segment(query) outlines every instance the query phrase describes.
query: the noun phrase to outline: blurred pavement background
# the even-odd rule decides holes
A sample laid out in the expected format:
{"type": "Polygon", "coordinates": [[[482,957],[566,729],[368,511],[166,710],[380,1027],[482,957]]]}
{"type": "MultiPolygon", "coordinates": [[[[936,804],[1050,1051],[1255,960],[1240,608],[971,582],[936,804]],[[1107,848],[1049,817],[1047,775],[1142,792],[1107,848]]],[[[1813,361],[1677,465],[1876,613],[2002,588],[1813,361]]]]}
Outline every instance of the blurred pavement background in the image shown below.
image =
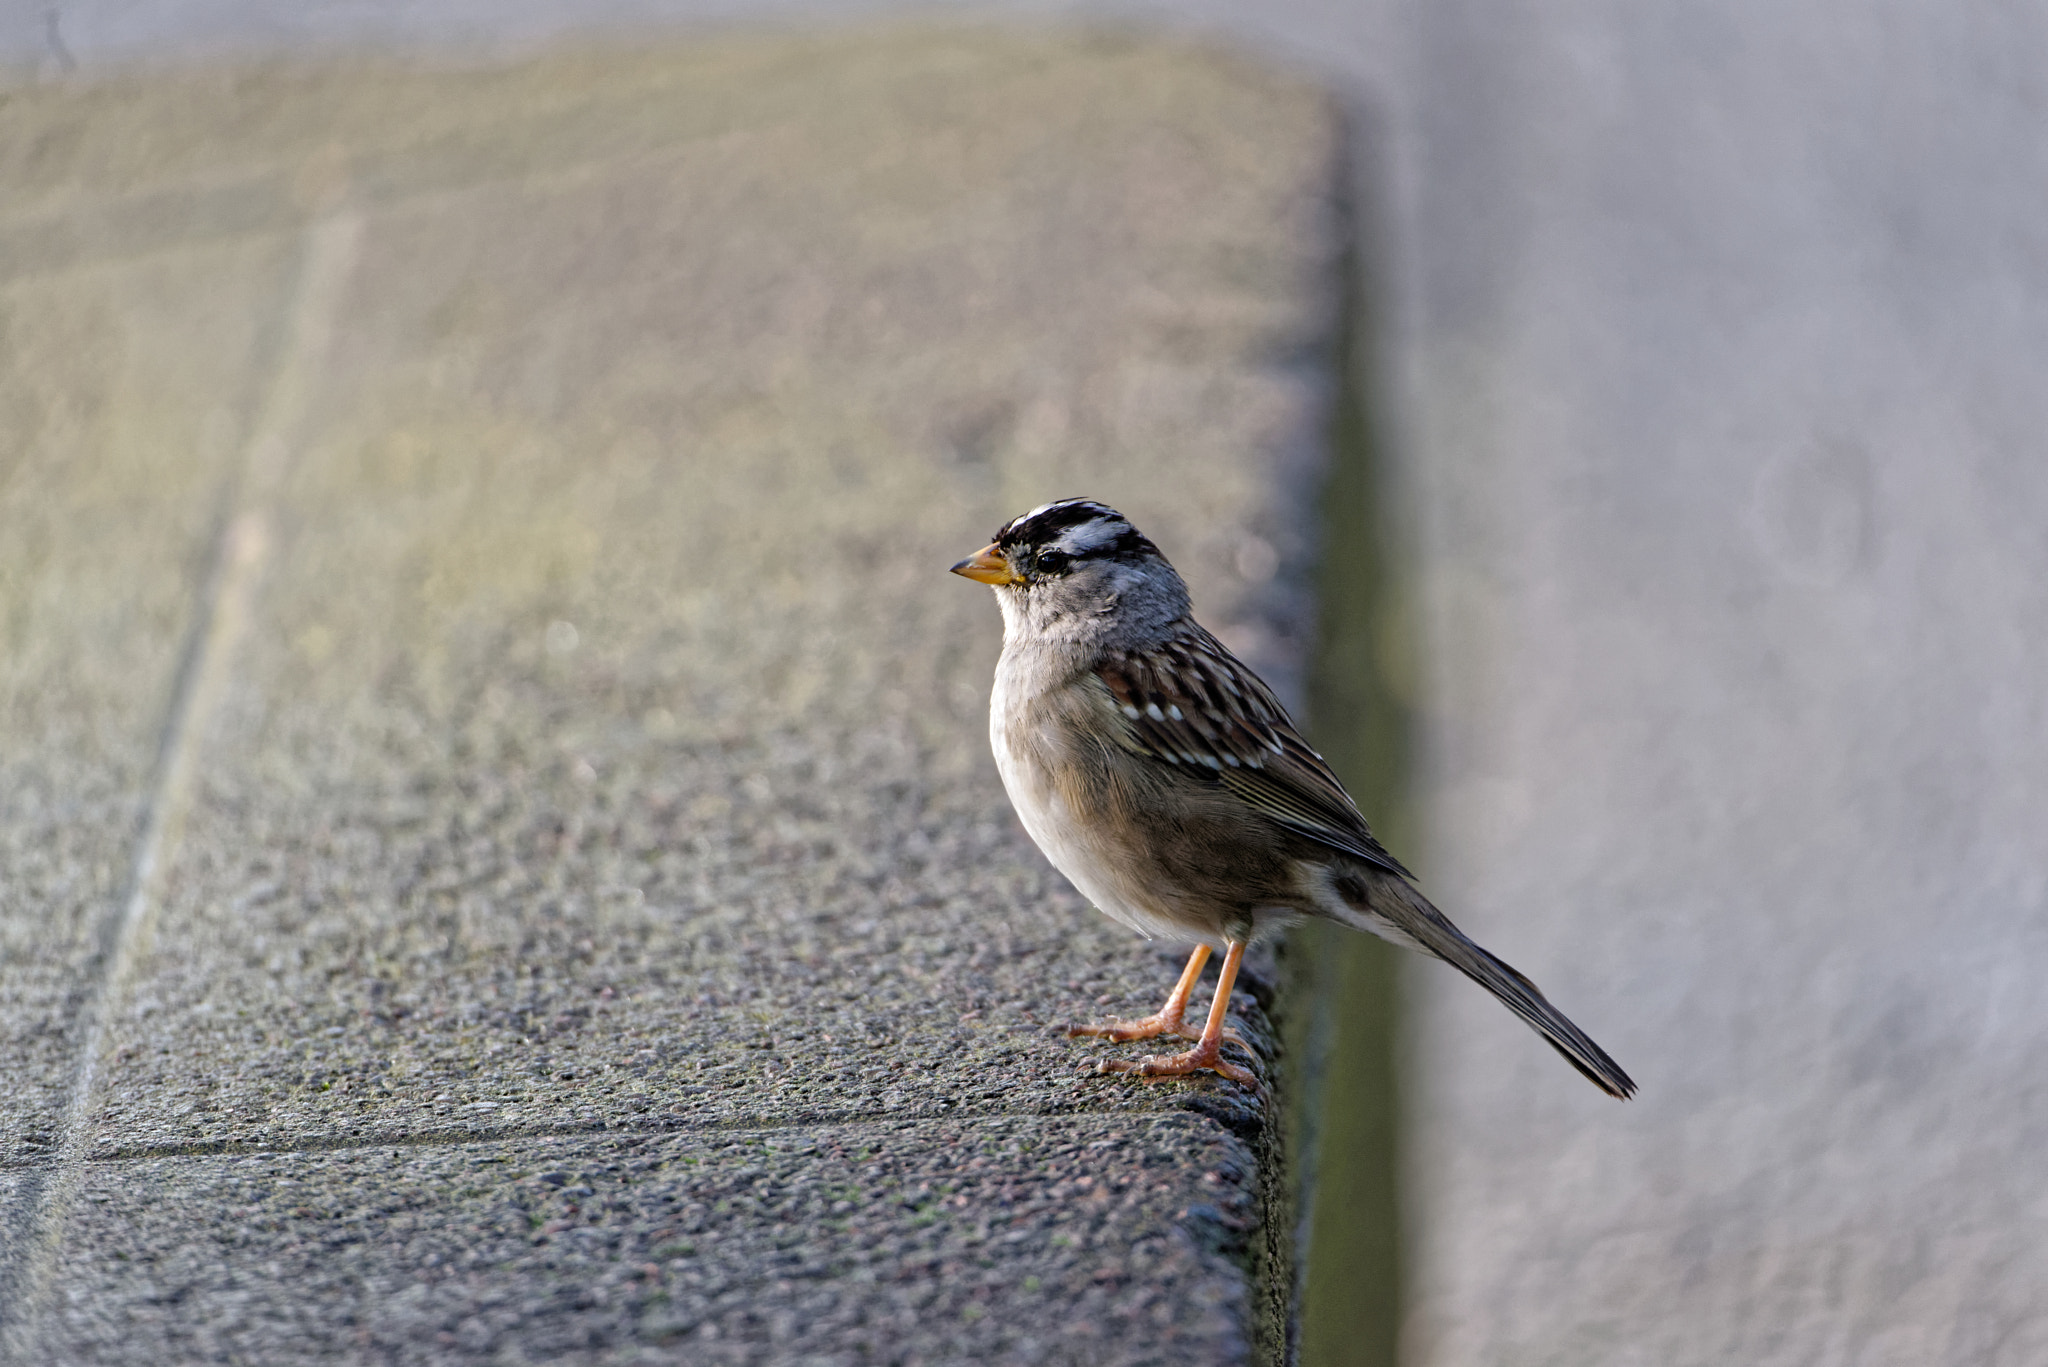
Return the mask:
{"type": "MultiPolygon", "coordinates": [[[[1494,1006],[1445,973],[1416,969],[1406,1097],[1407,1359],[1416,1363],[2033,1363],[2048,1359],[2048,1201],[2037,1156],[2048,1143],[2048,840],[2048,458],[2048,137],[2048,11],[1981,0],[1692,6],[1600,0],[1389,0],[1237,6],[1191,4],[950,5],[944,15],[1106,18],[1218,34],[1322,77],[1349,101],[1386,522],[1412,611],[1386,625],[1382,667],[1417,719],[1415,866],[1466,928],[1538,980],[1643,1081],[1640,1100],[1616,1108],[1567,1075],[1494,1006]]],[[[205,52],[521,42],[588,27],[867,15],[883,4],[294,6],[170,3],[17,9],[0,44],[45,76],[205,52]]]]}

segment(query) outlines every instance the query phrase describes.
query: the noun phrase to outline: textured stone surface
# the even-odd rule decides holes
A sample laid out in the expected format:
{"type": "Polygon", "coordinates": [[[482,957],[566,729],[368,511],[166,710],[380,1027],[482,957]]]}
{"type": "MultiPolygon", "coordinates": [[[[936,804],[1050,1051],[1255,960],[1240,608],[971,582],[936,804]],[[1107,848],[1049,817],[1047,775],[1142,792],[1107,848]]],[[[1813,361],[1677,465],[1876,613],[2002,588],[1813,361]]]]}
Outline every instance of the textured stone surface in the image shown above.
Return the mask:
{"type": "Polygon", "coordinates": [[[1246,1353],[1241,1255],[1259,1216],[1242,1195],[1254,1156],[1234,1138],[1188,1116],[869,1123],[862,1125],[177,1158],[93,1168],[84,1184],[39,1352],[61,1361],[331,1360],[338,1352],[378,1361],[723,1362],[1168,1362],[1241,1359],[1246,1353]]]}
{"type": "Polygon", "coordinates": [[[0,1164],[35,1158],[52,1146],[75,1064],[80,1001],[90,990],[101,944],[131,885],[133,860],[196,600],[209,571],[224,479],[234,466],[238,436],[229,405],[250,370],[261,330],[271,322],[283,261],[273,243],[250,250],[109,261],[56,278],[0,274],[0,618],[0,984],[0,1051],[7,1095],[0,1112],[0,1164]]]}
{"type": "MultiPolygon", "coordinates": [[[[56,1177],[15,1205],[15,1340],[94,1359],[145,1323],[201,1354],[314,1333],[320,1346],[398,1311],[405,1259],[372,1239],[354,1299],[294,1297],[302,1277],[251,1223],[247,1251],[205,1272],[169,1251],[218,1233],[214,1184],[256,1153],[334,1186],[323,1220],[381,1220],[390,1202],[471,1199],[411,1188],[436,1145],[489,1139],[508,1164],[600,1130],[701,1148],[704,1133],[918,1121],[893,1131],[907,1172],[939,1173],[959,1145],[1084,1132],[1102,1181],[1149,1192],[1104,1247],[1065,1252],[1049,1222],[1009,1251],[1047,1275],[1114,1288],[1135,1245],[1161,1248],[1142,1300],[1213,1306],[1171,1353],[1241,1360],[1258,1335],[1253,1290],[1268,1238],[1246,1214],[1275,1157],[1261,1100],[1216,1078],[1141,1087],[1084,1073],[1092,1045],[1054,1027],[1079,1016],[1152,1004],[1172,979],[1174,952],[1150,949],[1088,910],[1041,861],[1007,811],[983,737],[998,623],[986,591],[946,574],[1004,515],[1081,488],[1125,506],[1186,570],[1206,618],[1287,686],[1297,677],[1306,496],[1324,420],[1332,308],[1334,119],[1308,88],[1200,53],[1128,44],[895,35],[584,53],[521,68],[238,71],[17,91],[0,157],[20,190],[0,217],[19,285],[62,292],[131,260],[158,263],[199,299],[152,315],[131,296],[108,306],[173,353],[213,312],[243,321],[205,344],[244,362],[218,377],[169,374],[226,412],[228,469],[174,428],[155,447],[172,487],[210,492],[222,525],[201,547],[228,567],[185,631],[196,659],[192,700],[165,743],[172,812],[132,931],[113,960],[90,1104],[56,1177]],[[190,266],[224,260],[270,292],[244,301],[190,266]],[[129,1199],[150,1209],[132,1248],[99,1218],[129,1199]]],[[[1007,1282],[898,1345],[903,1361],[1037,1336],[1050,1360],[1149,1361],[1166,1351],[1151,1309],[1121,1319],[1106,1302],[1097,1352],[1007,1282]]],[[[531,1262],[506,1265],[488,1294],[553,1306],[561,1342],[638,1343],[638,1313],[589,1319],[531,1262]]],[[[491,1354],[511,1330],[467,1301],[422,1308],[397,1353],[491,1354]]],[[[135,544],[130,574],[193,618],[192,554],[135,544]]],[[[167,726],[162,688],[90,629],[73,668],[154,689],[146,740],[167,726]]],[[[769,1235],[736,1226],[719,1279],[770,1285],[769,1235]]],[[[742,1358],[776,1352],[774,1316],[745,1322],[706,1300],[694,1320],[734,1334],[742,1358]]],[[[46,1049],[41,1073],[60,1096],[80,1061],[46,1049]]],[[[99,372],[77,355],[40,356],[70,386],[99,372]]],[[[870,1265],[805,1255],[829,1285],[870,1265]]],[[[22,993],[10,1030],[36,1029],[46,1008],[22,993]]],[[[1245,1028],[1269,1040],[1257,995],[1241,996],[1245,1028]]],[[[137,819],[105,837],[132,860],[137,819]]]]}

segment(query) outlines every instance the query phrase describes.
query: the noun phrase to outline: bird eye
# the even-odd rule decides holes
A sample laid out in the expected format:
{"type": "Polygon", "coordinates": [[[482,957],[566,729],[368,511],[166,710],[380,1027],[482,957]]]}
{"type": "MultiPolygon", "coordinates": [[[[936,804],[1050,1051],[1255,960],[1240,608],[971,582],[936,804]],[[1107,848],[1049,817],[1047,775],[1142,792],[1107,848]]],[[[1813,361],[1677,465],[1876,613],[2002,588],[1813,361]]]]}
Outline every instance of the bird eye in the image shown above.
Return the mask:
{"type": "Polygon", "coordinates": [[[1034,563],[1035,573],[1042,575],[1056,574],[1067,566],[1071,558],[1068,554],[1057,550],[1045,550],[1038,554],[1034,563]]]}

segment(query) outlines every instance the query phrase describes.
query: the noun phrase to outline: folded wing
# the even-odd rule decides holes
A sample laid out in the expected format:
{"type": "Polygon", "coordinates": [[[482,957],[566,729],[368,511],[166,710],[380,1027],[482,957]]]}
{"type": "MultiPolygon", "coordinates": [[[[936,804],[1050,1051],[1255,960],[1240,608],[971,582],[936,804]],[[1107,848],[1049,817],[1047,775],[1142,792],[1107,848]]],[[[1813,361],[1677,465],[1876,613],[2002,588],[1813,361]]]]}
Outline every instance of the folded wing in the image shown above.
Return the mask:
{"type": "Polygon", "coordinates": [[[1130,750],[1222,786],[1256,811],[1291,831],[1402,877],[1412,876],[1382,847],[1325,761],[1303,740],[1270,689],[1208,632],[1197,627],[1161,647],[1139,654],[1116,654],[1104,660],[1096,671],[1124,723],[1121,739],[1130,750]]]}

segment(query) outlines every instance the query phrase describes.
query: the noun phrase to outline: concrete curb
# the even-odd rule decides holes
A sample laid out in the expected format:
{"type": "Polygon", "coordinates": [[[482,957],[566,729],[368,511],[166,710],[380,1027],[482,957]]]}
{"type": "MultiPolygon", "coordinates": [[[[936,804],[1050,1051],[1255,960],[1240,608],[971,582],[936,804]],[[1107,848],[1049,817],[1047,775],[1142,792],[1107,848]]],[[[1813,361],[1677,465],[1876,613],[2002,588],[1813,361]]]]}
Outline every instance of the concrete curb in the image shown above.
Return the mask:
{"type": "MultiPolygon", "coordinates": [[[[513,69],[261,68],[18,91],[9,104],[0,281],[23,446],[0,501],[10,631],[6,936],[8,1331],[18,1355],[50,1362],[202,1357],[630,1361],[1239,1361],[1284,1350],[1285,1326],[1259,1325],[1259,1279],[1286,1278],[1290,1233],[1261,1225],[1282,1158],[1265,1104],[1221,1080],[1129,1087],[1086,1075],[1059,1021],[1151,1002],[1169,964],[1084,907],[1031,850],[1004,805],[981,736],[996,613],[942,568],[1010,511],[1077,489],[1123,504],[1187,571],[1206,619],[1290,688],[1300,676],[1302,516],[1330,394],[1336,119],[1322,96],[1211,54],[1121,42],[895,31],[554,56],[513,69]]],[[[1243,1028],[1273,1039],[1252,995],[1243,1028]]]]}

